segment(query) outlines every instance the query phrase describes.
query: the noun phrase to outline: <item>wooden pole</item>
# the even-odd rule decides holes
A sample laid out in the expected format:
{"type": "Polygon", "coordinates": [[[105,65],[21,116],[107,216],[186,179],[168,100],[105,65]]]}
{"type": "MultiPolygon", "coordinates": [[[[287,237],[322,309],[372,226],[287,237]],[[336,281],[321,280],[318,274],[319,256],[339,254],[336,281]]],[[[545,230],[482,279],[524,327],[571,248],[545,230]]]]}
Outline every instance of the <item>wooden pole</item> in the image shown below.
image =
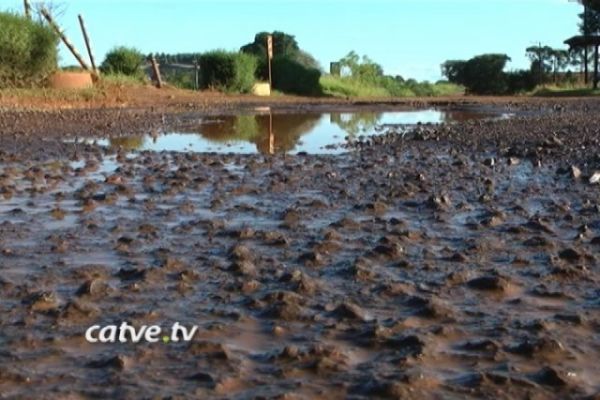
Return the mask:
{"type": "Polygon", "coordinates": [[[275,138],[273,130],[273,119],[272,114],[273,113],[269,112],[269,154],[273,155],[275,152],[275,138]]]}
{"type": "Polygon", "coordinates": [[[157,88],[161,89],[163,85],[161,75],[160,73],[159,66],[154,55],[152,55],[151,58],[151,62],[155,79],[157,88]]]}
{"type": "Polygon", "coordinates": [[[83,58],[77,51],[74,46],[61,30],[58,26],[54,21],[49,12],[44,7],[41,11],[41,13],[57,33],[63,42],[71,52],[77,60],[83,69],[90,71],[89,67],[83,59],[83,58]]]}
{"type": "Polygon", "coordinates": [[[273,39],[272,35],[268,35],[267,40],[267,47],[268,69],[269,79],[270,91],[270,95],[272,91],[272,69],[273,47],[273,39]]]}
{"type": "Polygon", "coordinates": [[[31,7],[29,1],[30,0],[24,0],[24,4],[25,14],[27,18],[31,19],[31,7]]]}
{"type": "Polygon", "coordinates": [[[195,60],[194,64],[195,76],[195,90],[197,91],[200,89],[199,84],[199,64],[198,60],[195,60]]]}
{"type": "Polygon", "coordinates": [[[93,71],[97,76],[98,72],[93,54],[88,34],[85,25],[82,15],[78,15],[78,17],[86,46],[89,57],[93,71]]]}

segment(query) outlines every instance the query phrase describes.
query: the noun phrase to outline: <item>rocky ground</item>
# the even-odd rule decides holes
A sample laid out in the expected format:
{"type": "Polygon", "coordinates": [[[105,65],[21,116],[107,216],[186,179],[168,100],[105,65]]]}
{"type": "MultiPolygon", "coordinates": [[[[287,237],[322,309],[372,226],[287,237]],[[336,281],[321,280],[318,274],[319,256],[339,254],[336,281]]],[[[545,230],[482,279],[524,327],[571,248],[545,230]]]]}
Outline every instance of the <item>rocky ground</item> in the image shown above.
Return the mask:
{"type": "Polygon", "coordinates": [[[600,391],[600,268],[600,176],[598,102],[589,100],[517,106],[528,114],[504,121],[477,121],[442,127],[422,126],[405,136],[390,130],[379,137],[352,142],[342,156],[276,156],[175,153],[126,153],[97,146],[64,142],[65,135],[75,135],[128,128],[160,129],[184,117],[147,111],[102,111],[103,118],[96,111],[49,113],[14,111],[0,113],[0,246],[0,398],[481,398],[515,399],[598,398],[600,391]],[[199,326],[198,333],[190,343],[89,344],[83,334],[89,326],[121,323],[199,326]]]}

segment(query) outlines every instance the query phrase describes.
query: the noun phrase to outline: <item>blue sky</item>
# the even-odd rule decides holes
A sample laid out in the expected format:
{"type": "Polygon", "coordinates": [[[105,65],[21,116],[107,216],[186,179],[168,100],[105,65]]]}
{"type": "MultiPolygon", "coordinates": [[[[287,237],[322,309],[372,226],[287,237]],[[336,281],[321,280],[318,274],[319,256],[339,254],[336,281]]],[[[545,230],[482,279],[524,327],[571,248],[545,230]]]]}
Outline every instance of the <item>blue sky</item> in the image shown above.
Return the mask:
{"type": "MultiPolygon", "coordinates": [[[[60,18],[61,25],[82,53],[84,49],[76,14],[84,15],[97,58],[101,60],[110,48],[117,45],[135,46],[144,52],[198,52],[218,48],[235,50],[252,40],[256,32],[278,30],[294,34],[301,47],[313,54],[324,67],[353,50],[360,54],[365,54],[382,65],[386,73],[424,80],[441,79],[440,64],[448,59],[466,59],[485,52],[507,53],[513,59],[510,68],[528,67],[525,48],[538,42],[560,48],[564,40],[576,33],[581,6],[566,0],[85,0],[50,0],[66,10],[60,18]]],[[[22,10],[22,0],[0,0],[1,9],[22,10]]],[[[61,45],[61,64],[66,65],[77,64],[72,56],[61,45]]]]}

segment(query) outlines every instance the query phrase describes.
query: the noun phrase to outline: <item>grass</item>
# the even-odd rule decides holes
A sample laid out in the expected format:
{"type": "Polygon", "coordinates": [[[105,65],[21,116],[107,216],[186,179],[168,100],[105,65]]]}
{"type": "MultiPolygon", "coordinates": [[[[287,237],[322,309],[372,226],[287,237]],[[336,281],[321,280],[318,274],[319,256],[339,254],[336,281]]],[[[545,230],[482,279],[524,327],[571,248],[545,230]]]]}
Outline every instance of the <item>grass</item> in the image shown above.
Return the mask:
{"type": "Polygon", "coordinates": [[[600,89],[595,89],[583,86],[578,85],[560,86],[551,85],[551,86],[546,85],[537,87],[531,94],[532,96],[541,97],[585,97],[596,96],[600,95],[600,89]]]}
{"type": "Polygon", "coordinates": [[[132,76],[116,73],[112,74],[101,75],[100,80],[100,86],[106,85],[113,86],[137,86],[144,85],[148,82],[145,76],[132,76]]]}
{"type": "Polygon", "coordinates": [[[141,86],[146,84],[146,79],[143,77],[134,77],[118,74],[111,74],[107,75],[102,75],[100,81],[93,87],[81,89],[58,89],[39,87],[41,88],[6,88],[0,89],[0,100],[5,99],[21,99],[51,103],[54,102],[90,102],[97,99],[102,99],[106,97],[107,90],[114,87],[135,86],[141,86]]]}
{"type": "Polygon", "coordinates": [[[358,81],[357,80],[341,78],[329,75],[325,75],[320,78],[320,83],[324,94],[335,97],[391,97],[391,95],[387,89],[358,81]]]}
{"type": "Polygon", "coordinates": [[[434,84],[426,82],[418,82],[414,81],[398,82],[390,78],[383,79],[379,82],[367,82],[345,77],[337,77],[329,75],[325,75],[321,77],[320,83],[324,94],[335,97],[379,98],[429,97],[459,95],[464,93],[464,88],[454,84],[441,82],[434,84]]]}
{"type": "Polygon", "coordinates": [[[0,99],[5,98],[22,98],[37,99],[47,101],[90,101],[96,98],[101,93],[95,88],[89,88],[77,90],[42,88],[36,88],[32,89],[0,89],[0,99]]]}

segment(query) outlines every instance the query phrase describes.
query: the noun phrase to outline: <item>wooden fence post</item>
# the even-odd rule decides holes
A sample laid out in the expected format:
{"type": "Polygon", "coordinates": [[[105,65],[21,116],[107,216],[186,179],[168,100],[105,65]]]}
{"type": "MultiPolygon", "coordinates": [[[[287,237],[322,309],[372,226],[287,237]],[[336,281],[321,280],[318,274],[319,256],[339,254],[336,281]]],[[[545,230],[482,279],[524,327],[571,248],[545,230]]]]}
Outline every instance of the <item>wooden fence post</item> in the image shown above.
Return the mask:
{"type": "Polygon", "coordinates": [[[90,60],[92,68],[95,74],[98,75],[98,72],[93,54],[89,38],[85,25],[82,15],[78,15],[78,17],[86,46],[90,60]]]}
{"type": "Polygon", "coordinates": [[[154,55],[152,55],[151,58],[151,62],[155,79],[156,81],[157,88],[161,89],[163,85],[161,76],[159,68],[159,66],[154,55]]]}
{"type": "Polygon", "coordinates": [[[31,7],[29,1],[30,0],[24,0],[24,4],[25,14],[27,18],[31,19],[31,7]]]}
{"type": "Polygon", "coordinates": [[[200,68],[198,60],[195,60],[194,64],[195,76],[195,89],[197,92],[200,88],[199,75],[199,68],[200,68]]]}
{"type": "Polygon", "coordinates": [[[90,69],[83,59],[83,58],[77,51],[74,46],[54,21],[47,9],[43,8],[40,12],[57,33],[60,37],[63,42],[71,52],[80,64],[82,68],[86,70],[86,71],[90,71],[90,69]]]}

